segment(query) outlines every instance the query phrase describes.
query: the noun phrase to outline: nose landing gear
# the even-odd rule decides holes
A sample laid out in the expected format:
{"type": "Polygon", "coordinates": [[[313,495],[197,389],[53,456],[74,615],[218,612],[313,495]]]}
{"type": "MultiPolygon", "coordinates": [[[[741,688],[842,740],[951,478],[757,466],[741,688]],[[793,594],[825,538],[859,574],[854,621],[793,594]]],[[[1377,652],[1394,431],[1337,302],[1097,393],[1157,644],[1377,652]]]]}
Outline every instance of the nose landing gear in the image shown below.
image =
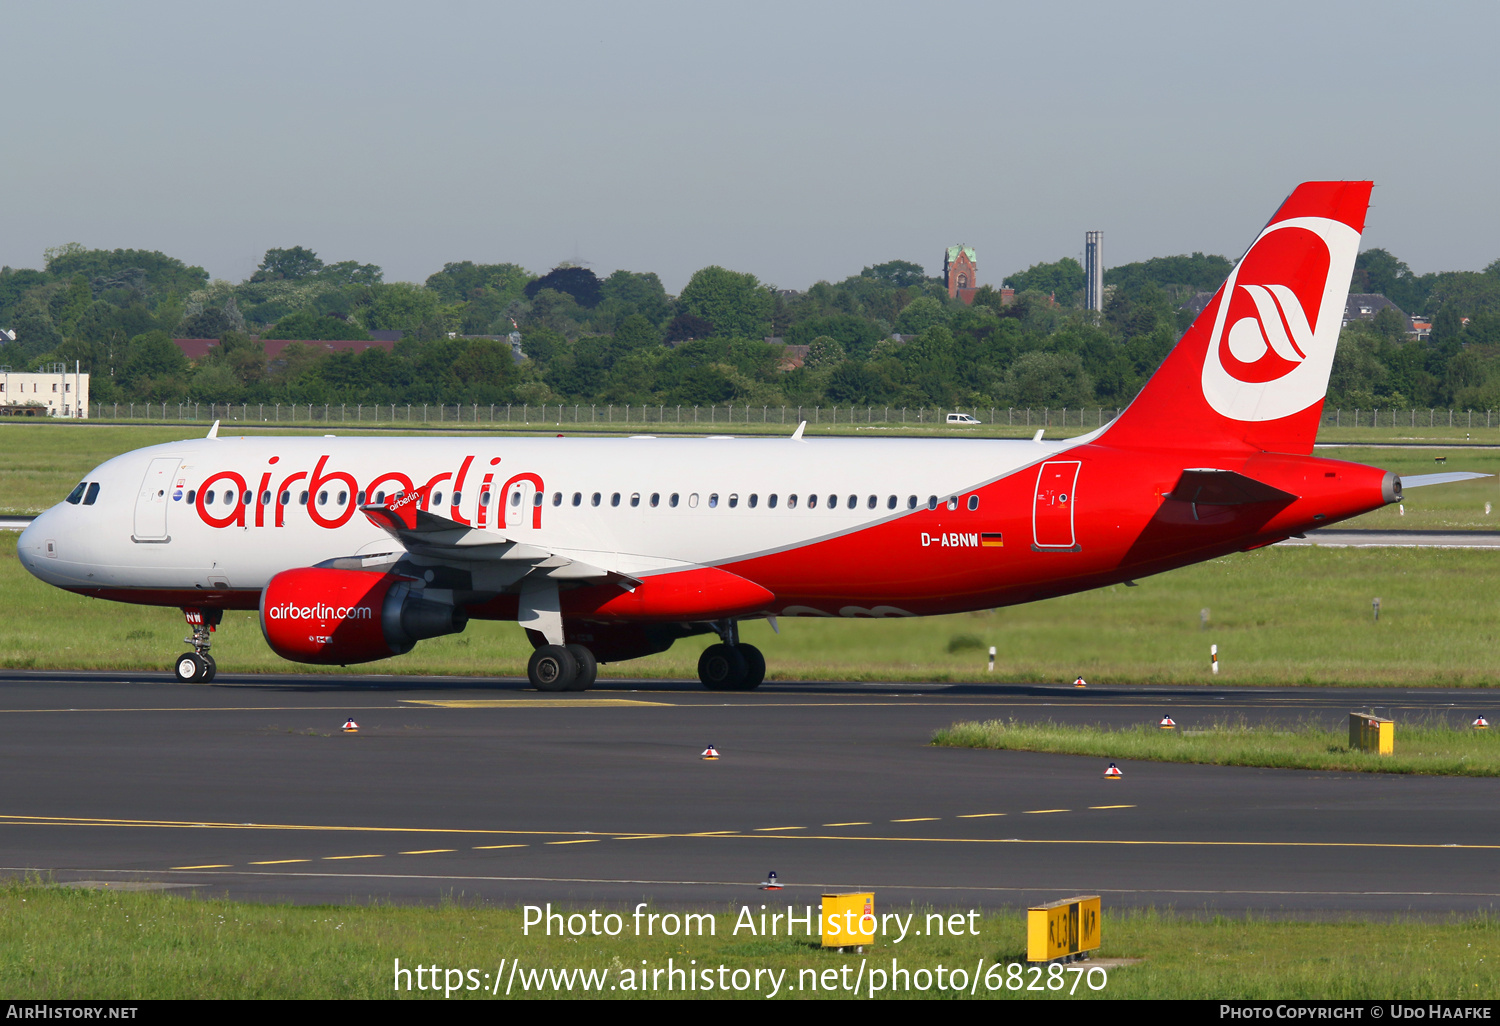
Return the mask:
{"type": "Polygon", "coordinates": [[[216,675],[216,663],[208,653],[211,643],[211,635],[222,619],[222,610],[210,608],[186,608],[182,610],[193,634],[183,640],[193,647],[193,651],[185,653],[178,657],[174,666],[174,673],[180,683],[210,683],[216,675]]]}

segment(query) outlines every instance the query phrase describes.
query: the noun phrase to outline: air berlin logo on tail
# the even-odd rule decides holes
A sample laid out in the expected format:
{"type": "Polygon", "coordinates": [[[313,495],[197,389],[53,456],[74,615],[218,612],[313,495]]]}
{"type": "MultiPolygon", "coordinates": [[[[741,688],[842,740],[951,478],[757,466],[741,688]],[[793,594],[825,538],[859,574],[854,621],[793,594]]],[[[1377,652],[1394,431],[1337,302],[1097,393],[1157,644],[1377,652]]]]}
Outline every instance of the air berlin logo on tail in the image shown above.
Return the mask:
{"type": "Polygon", "coordinates": [[[1202,385],[1205,398],[1218,413],[1241,422],[1279,419],[1309,408],[1324,396],[1341,325],[1347,290],[1360,237],[1358,232],[1340,221],[1316,217],[1296,217],[1268,226],[1236,267],[1222,289],[1203,368],[1202,385]]]}

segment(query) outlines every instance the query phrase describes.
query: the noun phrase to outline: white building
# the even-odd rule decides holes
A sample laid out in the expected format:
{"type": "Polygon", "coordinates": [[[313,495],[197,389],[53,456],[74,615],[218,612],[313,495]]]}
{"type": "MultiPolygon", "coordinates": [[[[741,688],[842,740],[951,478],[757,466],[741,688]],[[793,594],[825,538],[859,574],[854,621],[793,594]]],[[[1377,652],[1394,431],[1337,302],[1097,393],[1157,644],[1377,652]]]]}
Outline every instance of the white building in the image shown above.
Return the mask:
{"type": "Polygon", "coordinates": [[[25,415],[22,410],[29,409],[45,412],[46,416],[65,418],[88,418],[89,375],[66,369],[64,364],[55,364],[52,369],[42,372],[16,372],[0,367],[0,415],[25,415]]]}

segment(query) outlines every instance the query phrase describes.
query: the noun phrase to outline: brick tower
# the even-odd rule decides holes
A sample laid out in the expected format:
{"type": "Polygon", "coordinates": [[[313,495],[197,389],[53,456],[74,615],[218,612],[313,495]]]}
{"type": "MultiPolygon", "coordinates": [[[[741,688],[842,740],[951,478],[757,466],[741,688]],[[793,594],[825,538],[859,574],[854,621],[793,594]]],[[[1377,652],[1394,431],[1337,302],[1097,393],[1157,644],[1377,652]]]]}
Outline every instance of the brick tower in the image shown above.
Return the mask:
{"type": "Polygon", "coordinates": [[[946,252],[944,264],[944,275],[950,298],[957,298],[967,305],[972,304],[977,287],[977,257],[973,247],[959,245],[949,247],[946,252]]]}

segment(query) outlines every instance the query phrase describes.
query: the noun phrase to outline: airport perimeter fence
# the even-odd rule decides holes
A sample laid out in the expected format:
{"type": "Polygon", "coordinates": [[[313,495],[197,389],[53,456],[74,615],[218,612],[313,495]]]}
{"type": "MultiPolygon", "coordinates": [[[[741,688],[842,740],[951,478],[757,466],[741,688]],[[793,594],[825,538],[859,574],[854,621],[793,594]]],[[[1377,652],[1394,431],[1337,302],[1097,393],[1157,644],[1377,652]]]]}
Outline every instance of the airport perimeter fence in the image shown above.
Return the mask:
{"type": "MultiPolygon", "coordinates": [[[[128,422],[253,423],[299,425],[428,426],[563,426],[583,429],[657,425],[689,431],[712,431],[720,428],[785,426],[789,431],[804,419],[812,426],[948,427],[947,414],[964,413],[977,419],[982,427],[1034,431],[1039,428],[1090,430],[1105,425],[1120,414],[1119,408],[981,407],[920,408],[876,406],[723,405],[547,404],[404,404],[123,402],[90,404],[89,416],[102,420],[128,422]]],[[[1449,408],[1325,408],[1320,422],[1323,428],[1500,429],[1495,411],[1449,408]]]]}
{"type": "Polygon", "coordinates": [[[440,427],[445,425],[546,426],[596,427],[661,426],[703,431],[736,426],[784,426],[790,431],[805,419],[810,426],[852,425],[925,427],[946,426],[949,413],[969,414],[983,426],[1002,426],[1033,430],[1051,427],[1089,429],[1102,426],[1118,416],[1117,408],[920,408],[873,406],[770,405],[500,404],[424,404],[154,403],[90,403],[90,416],[111,421],[288,424],[342,424],[372,427],[418,425],[440,427]]]}

